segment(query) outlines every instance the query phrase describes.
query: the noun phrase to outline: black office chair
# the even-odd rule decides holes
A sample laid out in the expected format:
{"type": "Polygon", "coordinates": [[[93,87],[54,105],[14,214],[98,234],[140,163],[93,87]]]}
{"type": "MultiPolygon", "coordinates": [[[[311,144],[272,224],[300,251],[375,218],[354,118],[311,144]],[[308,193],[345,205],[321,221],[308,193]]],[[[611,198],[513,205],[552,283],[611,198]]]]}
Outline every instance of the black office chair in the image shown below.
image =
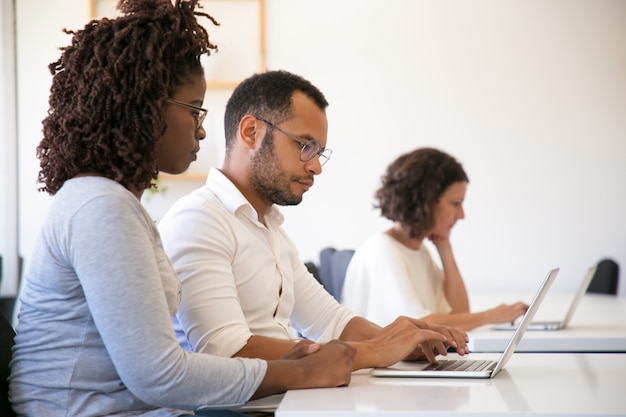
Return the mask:
{"type": "Polygon", "coordinates": [[[594,275],[587,289],[586,293],[592,293],[617,295],[619,278],[619,266],[613,259],[604,259],[599,261],[594,275]]]}
{"type": "Polygon", "coordinates": [[[12,349],[14,342],[15,332],[11,324],[4,314],[0,313],[0,416],[5,417],[15,417],[16,415],[12,409],[8,399],[8,383],[7,379],[10,373],[9,363],[11,359],[12,349]]]}
{"type": "Polygon", "coordinates": [[[319,269],[315,263],[308,261],[310,262],[305,262],[305,265],[307,269],[315,278],[319,283],[322,283],[319,273],[319,269]]]}
{"type": "Polygon", "coordinates": [[[351,249],[338,250],[331,247],[323,249],[320,253],[320,260],[319,273],[321,281],[327,291],[339,302],[348,266],[355,251],[351,249]]]}

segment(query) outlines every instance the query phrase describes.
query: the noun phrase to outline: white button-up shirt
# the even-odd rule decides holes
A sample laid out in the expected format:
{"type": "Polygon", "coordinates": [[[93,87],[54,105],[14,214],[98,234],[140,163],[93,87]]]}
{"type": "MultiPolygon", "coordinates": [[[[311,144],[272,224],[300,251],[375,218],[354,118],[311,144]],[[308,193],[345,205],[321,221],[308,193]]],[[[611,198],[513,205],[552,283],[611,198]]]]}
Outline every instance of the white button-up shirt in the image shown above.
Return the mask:
{"type": "Polygon", "coordinates": [[[347,323],[355,316],[353,312],[335,301],[307,270],[293,243],[281,227],[284,218],[276,207],[272,207],[265,216],[265,225],[259,221],[256,211],[231,181],[216,169],[211,169],[206,185],[176,202],[160,222],[159,227],[164,247],[182,281],[182,299],[175,322],[179,343],[187,349],[230,357],[244,347],[252,334],[280,339],[292,339],[297,332],[312,340],[323,342],[339,337],[347,323]]]}

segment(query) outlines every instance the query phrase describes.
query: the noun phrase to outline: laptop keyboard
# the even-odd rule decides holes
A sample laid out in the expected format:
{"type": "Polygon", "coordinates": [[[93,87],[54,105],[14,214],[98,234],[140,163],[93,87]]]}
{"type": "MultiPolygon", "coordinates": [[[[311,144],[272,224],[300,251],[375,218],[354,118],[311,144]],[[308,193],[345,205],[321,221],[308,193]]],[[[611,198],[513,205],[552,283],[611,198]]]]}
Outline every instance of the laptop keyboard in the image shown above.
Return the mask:
{"type": "Polygon", "coordinates": [[[467,371],[476,371],[489,370],[494,368],[496,364],[494,361],[488,360],[443,360],[433,363],[423,370],[467,371]]]}

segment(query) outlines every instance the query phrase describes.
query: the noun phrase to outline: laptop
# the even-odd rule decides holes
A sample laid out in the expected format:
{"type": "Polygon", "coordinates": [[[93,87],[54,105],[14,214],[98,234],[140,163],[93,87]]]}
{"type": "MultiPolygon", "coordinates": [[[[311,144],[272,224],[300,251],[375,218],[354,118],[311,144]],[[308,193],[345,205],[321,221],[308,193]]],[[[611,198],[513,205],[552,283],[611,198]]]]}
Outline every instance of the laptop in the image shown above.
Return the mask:
{"type": "MultiPolygon", "coordinates": [[[[560,330],[566,328],[570,321],[579,303],[591,282],[596,270],[596,265],[589,267],[585,276],[579,287],[577,292],[570,305],[565,317],[562,321],[531,321],[527,330],[545,330],[549,331],[560,330]]],[[[493,326],[492,329],[497,330],[514,330],[517,326],[513,324],[504,323],[493,326]]]]}
{"type": "Polygon", "coordinates": [[[377,377],[461,378],[493,378],[502,370],[512,355],[541,303],[557,275],[560,268],[556,268],[549,271],[523,317],[509,341],[505,349],[498,360],[478,360],[467,358],[440,360],[434,363],[401,361],[388,368],[374,368],[369,371],[371,375],[377,377]]]}
{"type": "MultiPolygon", "coordinates": [[[[197,415],[213,415],[205,412],[209,411],[214,411],[223,410],[227,408],[233,412],[232,416],[247,415],[247,414],[254,415],[265,416],[266,414],[269,416],[273,416],[276,410],[284,397],[285,393],[281,393],[258,399],[249,401],[238,407],[232,408],[228,405],[212,405],[202,406],[194,410],[197,412],[204,412],[197,415]]],[[[227,415],[218,412],[217,415],[227,415]]]]}

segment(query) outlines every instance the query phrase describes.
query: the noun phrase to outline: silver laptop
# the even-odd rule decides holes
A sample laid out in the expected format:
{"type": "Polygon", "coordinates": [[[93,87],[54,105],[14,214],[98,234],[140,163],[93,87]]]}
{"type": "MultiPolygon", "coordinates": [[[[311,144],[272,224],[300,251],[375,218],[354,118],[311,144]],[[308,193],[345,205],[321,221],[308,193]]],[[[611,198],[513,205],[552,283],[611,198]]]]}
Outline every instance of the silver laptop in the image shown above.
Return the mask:
{"type": "Polygon", "coordinates": [[[382,377],[419,377],[442,378],[493,378],[502,370],[514,351],[558,273],[559,268],[555,268],[549,272],[537,292],[499,359],[497,361],[491,360],[475,360],[468,358],[453,360],[442,359],[434,363],[403,361],[386,368],[373,368],[370,372],[371,376],[382,377]]]}
{"type": "MultiPolygon", "coordinates": [[[[550,331],[559,330],[566,328],[570,321],[579,303],[586,291],[596,271],[596,265],[589,267],[585,276],[579,287],[577,292],[570,305],[565,317],[562,321],[532,321],[529,325],[527,330],[546,330],[550,331]]],[[[492,328],[496,330],[514,330],[518,326],[506,323],[493,326],[492,328]]]]}

